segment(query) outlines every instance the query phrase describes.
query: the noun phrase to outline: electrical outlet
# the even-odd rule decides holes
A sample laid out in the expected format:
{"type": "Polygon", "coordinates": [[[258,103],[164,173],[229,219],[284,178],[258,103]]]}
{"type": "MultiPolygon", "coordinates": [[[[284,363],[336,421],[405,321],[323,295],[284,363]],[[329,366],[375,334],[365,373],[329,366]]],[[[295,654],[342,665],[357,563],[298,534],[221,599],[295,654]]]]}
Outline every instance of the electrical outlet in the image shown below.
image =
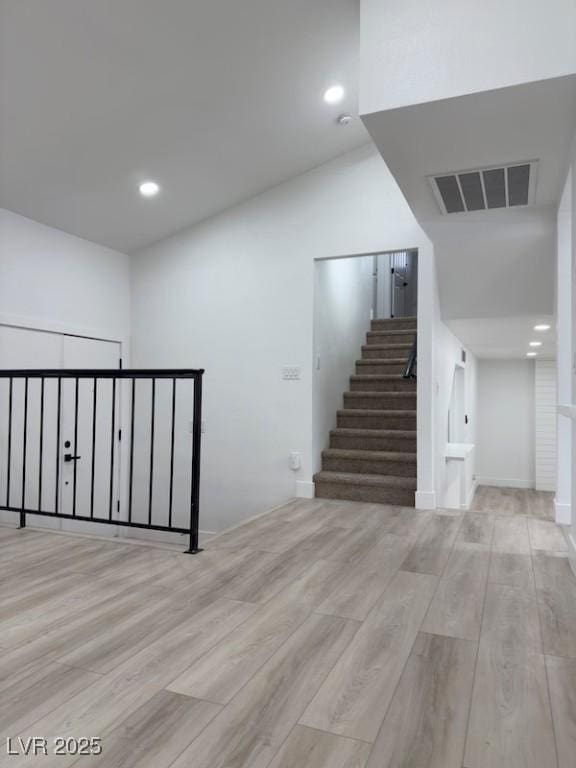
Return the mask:
{"type": "Polygon", "coordinates": [[[298,471],[301,467],[301,455],[299,451],[290,451],[290,459],[289,463],[290,467],[293,471],[298,471]]]}
{"type": "Polygon", "coordinates": [[[301,370],[300,366],[284,366],[282,373],[282,380],[301,380],[301,370]]]}

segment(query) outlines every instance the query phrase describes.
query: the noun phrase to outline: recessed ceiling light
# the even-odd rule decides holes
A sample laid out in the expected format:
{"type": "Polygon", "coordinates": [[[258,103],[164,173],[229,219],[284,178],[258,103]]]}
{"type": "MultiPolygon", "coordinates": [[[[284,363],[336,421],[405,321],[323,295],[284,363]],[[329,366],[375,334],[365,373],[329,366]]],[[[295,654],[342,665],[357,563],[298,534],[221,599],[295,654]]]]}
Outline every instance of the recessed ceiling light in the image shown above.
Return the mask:
{"type": "Polygon", "coordinates": [[[528,357],[536,357],[537,355],[537,353],[535,352],[529,352],[525,355],[528,357]]]}
{"type": "Polygon", "coordinates": [[[547,324],[539,324],[534,326],[534,330],[537,331],[542,332],[550,330],[551,325],[547,324]]]}
{"type": "Polygon", "coordinates": [[[334,85],[327,89],[324,94],[324,100],[326,103],[333,104],[340,102],[344,96],[344,88],[340,85],[334,85]]]}
{"type": "Polygon", "coordinates": [[[348,126],[352,119],[352,116],[348,113],[346,113],[339,116],[337,123],[342,126],[348,126]]]}
{"type": "Polygon", "coordinates": [[[156,182],[152,181],[144,181],[139,187],[140,194],[145,197],[153,197],[159,193],[160,187],[156,182]]]}
{"type": "Polygon", "coordinates": [[[542,346],[542,342],[540,341],[533,341],[529,342],[529,344],[530,347],[538,347],[542,346]]]}

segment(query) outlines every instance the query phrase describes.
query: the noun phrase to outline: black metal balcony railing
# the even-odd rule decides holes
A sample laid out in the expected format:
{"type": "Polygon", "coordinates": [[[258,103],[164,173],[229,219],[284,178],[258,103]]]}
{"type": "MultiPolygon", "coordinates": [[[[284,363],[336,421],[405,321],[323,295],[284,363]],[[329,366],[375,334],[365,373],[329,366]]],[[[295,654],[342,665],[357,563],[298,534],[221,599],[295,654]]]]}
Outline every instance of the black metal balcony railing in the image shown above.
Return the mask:
{"type": "Polygon", "coordinates": [[[153,369],[83,369],[79,370],[0,370],[0,509],[18,513],[20,526],[25,527],[28,515],[187,534],[189,538],[189,553],[199,553],[199,510],[202,386],[203,370],[153,369]]]}

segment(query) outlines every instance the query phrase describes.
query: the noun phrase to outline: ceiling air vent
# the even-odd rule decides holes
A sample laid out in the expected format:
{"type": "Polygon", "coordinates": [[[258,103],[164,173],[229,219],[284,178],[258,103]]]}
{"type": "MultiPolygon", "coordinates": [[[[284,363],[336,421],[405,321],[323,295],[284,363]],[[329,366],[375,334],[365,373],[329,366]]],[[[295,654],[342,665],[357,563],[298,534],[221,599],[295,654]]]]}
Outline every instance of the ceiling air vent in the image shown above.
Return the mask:
{"type": "Polygon", "coordinates": [[[455,172],[428,177],[438,203],[443,214],[459,213],[530,205],[534,200],[538,160],[504,166],[455,172]]]}

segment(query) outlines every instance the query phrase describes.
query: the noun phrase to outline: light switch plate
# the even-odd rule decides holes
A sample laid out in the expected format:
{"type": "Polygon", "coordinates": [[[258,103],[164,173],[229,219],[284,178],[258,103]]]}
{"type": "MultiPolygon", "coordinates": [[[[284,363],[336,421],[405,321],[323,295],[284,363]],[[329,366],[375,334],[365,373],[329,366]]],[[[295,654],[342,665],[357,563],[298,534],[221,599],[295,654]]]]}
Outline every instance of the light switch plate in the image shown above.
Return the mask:
{"type": "Polygon", "coordinates": [[[282,373],[282,380],[301,380],[301,370],[300,366],[284,366],[282,373]]]}

